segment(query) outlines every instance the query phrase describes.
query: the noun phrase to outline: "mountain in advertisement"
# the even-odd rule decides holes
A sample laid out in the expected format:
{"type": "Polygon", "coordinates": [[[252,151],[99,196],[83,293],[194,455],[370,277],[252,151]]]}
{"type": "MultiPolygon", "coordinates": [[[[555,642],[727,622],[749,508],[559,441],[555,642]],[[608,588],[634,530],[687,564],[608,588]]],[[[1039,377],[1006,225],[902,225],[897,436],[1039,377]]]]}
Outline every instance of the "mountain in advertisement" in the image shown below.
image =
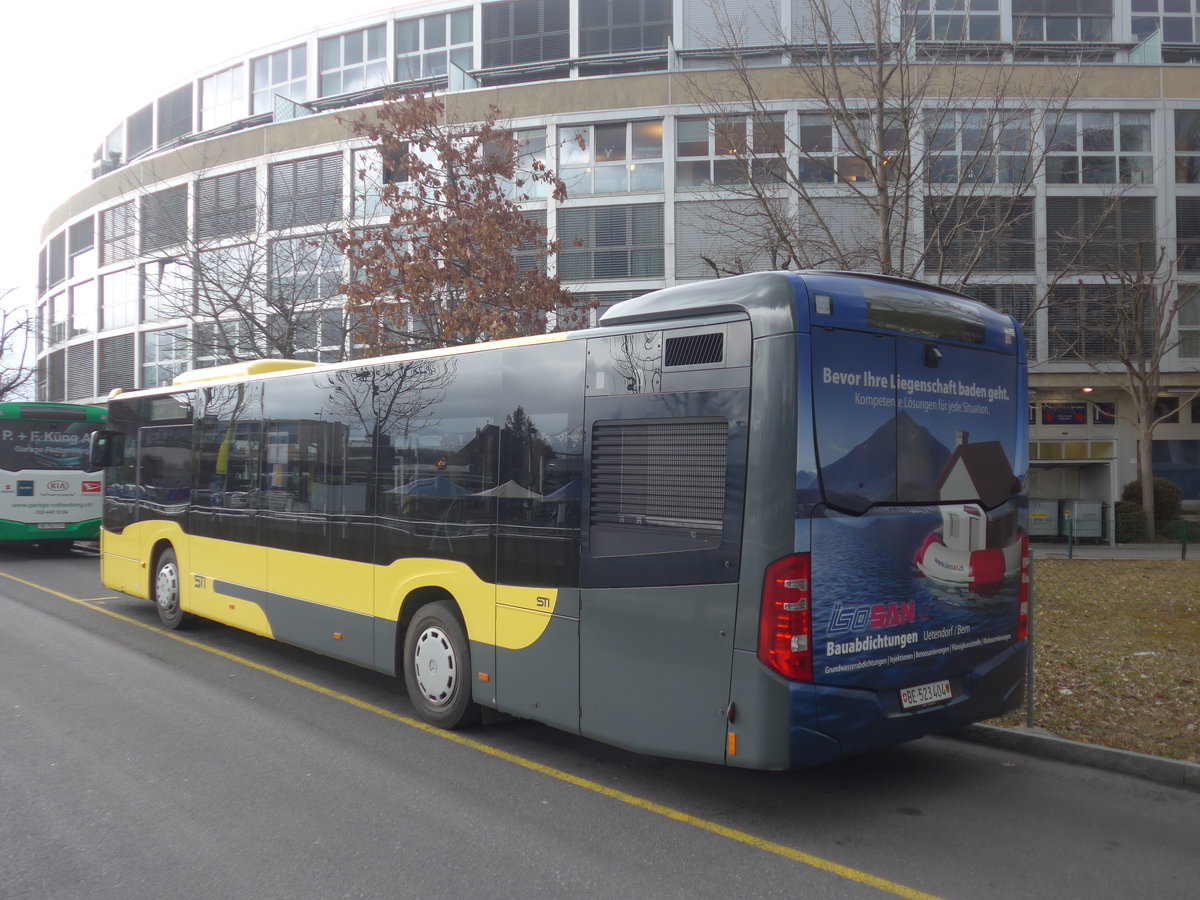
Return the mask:
{"type": "Polygon", "coordinates": [[[872,502],[897,498],[898,468],[900,486],[899,499],[928,499],[934,494],[937,482],[952,452],[928,430],[905,412],[900,412],[837,461],[822,468],[827,499],[840,505],[849,505],[853,508],[864,508],[872,502]]]}

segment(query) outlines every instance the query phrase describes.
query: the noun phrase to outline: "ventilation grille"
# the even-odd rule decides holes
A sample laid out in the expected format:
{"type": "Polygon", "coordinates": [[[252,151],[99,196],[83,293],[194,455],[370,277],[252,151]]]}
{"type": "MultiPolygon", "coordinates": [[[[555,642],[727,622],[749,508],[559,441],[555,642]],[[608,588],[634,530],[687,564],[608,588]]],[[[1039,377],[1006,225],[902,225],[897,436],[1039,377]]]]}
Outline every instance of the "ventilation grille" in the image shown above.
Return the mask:
{"type": "Polygon", "coordinates": [[[666,338],[664,367],[693,366],[720,363],[723,359],[724,334],[720,332],[666,338]]]}
{"type": "Polygon", "coordinates": [[[596,423],[592,437],[592,478],[590,520],[591,525],[615,525],[656,530],[666,529],[719,537],[722,527],[726,481],[728,424],[724,419],[694,419],[665,422],[643,423],[634,422],[596,423]]]}

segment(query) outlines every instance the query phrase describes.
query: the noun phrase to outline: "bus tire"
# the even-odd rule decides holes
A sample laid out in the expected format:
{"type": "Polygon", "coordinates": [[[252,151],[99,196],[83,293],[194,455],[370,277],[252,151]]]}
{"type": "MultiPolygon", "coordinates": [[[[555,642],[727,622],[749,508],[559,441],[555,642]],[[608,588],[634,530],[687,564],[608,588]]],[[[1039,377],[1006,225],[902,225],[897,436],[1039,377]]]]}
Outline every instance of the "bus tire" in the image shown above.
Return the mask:
{"type": "Polygon", "coordinates": [[[185,624],[186,617],[180,606],[181,580],[176,555],[172,548],[168,547],[159,554],[156,564],[153,586],[153,597],[160,621],[167,629],[176,630],[185,624]]]}
{"type": "Polygon", "coordinates": [[[471,698],[470,651],[465,632],[450,604],[443,600],[424,605],[416,614],[405,632],[403,657],[404,663],[403,674],[408,694],[420,718],[431,724],[448,729],[454,729],[478,723],[481,717],[480,707],[471,698]]]}

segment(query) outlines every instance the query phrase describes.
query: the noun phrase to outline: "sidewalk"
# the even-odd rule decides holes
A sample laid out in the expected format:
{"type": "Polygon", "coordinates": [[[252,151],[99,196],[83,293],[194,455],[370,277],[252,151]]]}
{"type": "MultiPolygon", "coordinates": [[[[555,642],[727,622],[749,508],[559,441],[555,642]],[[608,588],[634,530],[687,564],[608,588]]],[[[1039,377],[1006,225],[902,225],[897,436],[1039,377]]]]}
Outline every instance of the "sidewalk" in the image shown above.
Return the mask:
{"type": "Polygon", "coordinates": [[[953,733],[958,738],[1044,758],[1126,774],[1157,782],[1200,791],[1200,764],[1114,749],[1060,738],[1040,728],[1018,727],[1010,728],[978,724],[953,733]]]}

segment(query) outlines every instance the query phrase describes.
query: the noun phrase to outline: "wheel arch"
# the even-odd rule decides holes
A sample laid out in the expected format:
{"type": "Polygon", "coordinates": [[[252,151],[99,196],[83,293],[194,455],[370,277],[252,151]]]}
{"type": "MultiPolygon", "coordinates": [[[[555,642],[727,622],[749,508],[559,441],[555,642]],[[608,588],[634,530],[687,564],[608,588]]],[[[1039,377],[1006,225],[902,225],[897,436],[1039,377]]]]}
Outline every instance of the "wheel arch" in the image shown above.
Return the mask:
{"type": "MultiPolygon", "coordinates": [[[[149,562],[147,573],[147,596],[152,600],[156,600],[155,591],[155,576],[161,556],[168,549],[175,551],[177,565],[179,561],[179,552],[168,538],[159,538],[154,543],[148,556],[149,562]]],[[[180,579],[181,594],[183,581],[181,572],[180,579]]]]}
{"type": "Polygon", "coordinates": [[[412,589],[404,598],[400,606],[394,651],[395,672],[403,672],[403,657],[405,637],[409,626],[422,608],[435,602],[446,601],[466,635],[467,630],[463,614],[455,597],[443,587],[430,585],[412,589]]]}

